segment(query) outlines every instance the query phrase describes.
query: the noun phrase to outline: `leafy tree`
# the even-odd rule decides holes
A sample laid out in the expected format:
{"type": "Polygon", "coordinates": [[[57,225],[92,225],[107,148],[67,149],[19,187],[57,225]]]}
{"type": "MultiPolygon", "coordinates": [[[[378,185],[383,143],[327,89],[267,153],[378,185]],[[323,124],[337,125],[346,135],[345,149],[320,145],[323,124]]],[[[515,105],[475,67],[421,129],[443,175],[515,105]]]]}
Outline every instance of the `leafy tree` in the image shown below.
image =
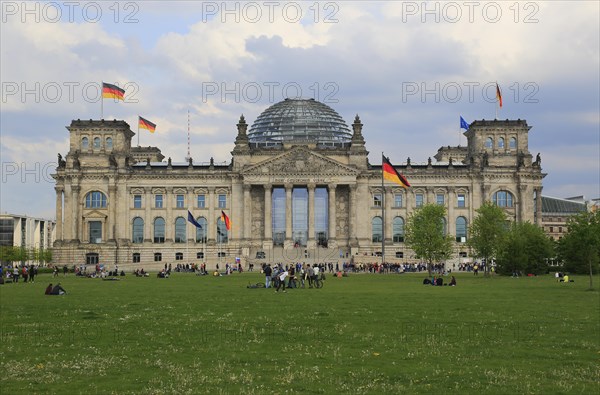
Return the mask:
{"type": "Polygon", "coordinates": [[[593,274],[598,272],[598,266],[600,254],[600,210],[593,213],[583,212],[571,218],[568,223],[568,233],[558,242],[558,256],[563,260],[565,270],[576,273],[582,273],[589,272],[590,278],[590,290],[593,285],[593,274]]]}
{"type": "Polygon", "coordinates": [[[506,219],[506,215],[503,209],[488,201],[483,204],[480,208],[476,210],[477,214],[469,228],[470,236],[468,240],[468,244],[473,250],[475,256],[486,261],[485,270],[485,275],[489,275],[489,262],[496,257],[500,247],[501,242],[507,233],[506,219]]]}
{"type": "Polygon", "coordinates": [[[453,239],[451,236],[445,235],[443,223],[445,217],[446,211],[444,207],[436,204],[429,204],[423,206],[415,211],[408,219],[405,231],[405,242],[416,254],[419,257],[427,262],[429,275],[431,275],[433,262],[437,262],[450,258],[452,251],[453,239]]]}
{"type": "Polygon", "coordinates": [[[18,246],[2,246],[0,249],[0,261],[5,262],[20,262],[28,260],[29,254],[26,248],[18,246]]]}
{"type": "Polygon", "coordinates": [[[523,223],[513,223],[511,228],[501,242],[497,257],[497,261],[498,271],[503,274],[508,274],[518,271],[536,274],[543,274],[547,272],[548,268],[547,260],[554,256],[554,243],[544,232],[542,228],[528,222],[523,223]]]}

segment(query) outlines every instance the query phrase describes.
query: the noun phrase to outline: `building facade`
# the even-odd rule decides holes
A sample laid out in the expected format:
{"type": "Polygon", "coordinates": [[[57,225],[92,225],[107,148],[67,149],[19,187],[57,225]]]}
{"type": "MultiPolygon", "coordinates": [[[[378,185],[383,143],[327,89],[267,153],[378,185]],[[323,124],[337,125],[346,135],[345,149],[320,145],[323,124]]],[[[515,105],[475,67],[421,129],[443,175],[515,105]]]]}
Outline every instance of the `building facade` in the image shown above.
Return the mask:
{"type": "MultiPolygon", "coordinates": [[[[25,215],[5,214],[0,214],[0,246],[11,246],[24,248],[29,251],[36,250],[44,250],[53,247],[55,239],[55,221],[46,219],[30,217],[25,215]]],[[[28,264],[32,262],[23,260],[21,264],[28,264]]],[[[8,264],[8,262],[2,262],[2,266],[8,264]]]]}
{"type": "Polygon", "coordinates": [[[556,241],[560,240],[568,231],[568,221],[573,216],[592,209],[592,203],[588,204],[583,197],[568,198],[566,199],[542,196],[542,221],[541,226],[547,235],[556,241]]]}
{"type": "Polygon", "coordinates": [[[503,207],[511,220],[537,222],[541,217],[542,170],[539,153],[534,161],[528,147],[529,126],[525,120],[474,121],[466,133],[467,147],[442,147],[427,164],[412,164],[410,158],[395,167],[412,183],[409,189],[387,184],[382,188],[381,164],[369,164],[362,122],[357,114],[350,128],[333,109],[315,100],[287,99],[266,109],[249,128],[243,116],[239,118],[231,162],[227,165],[215,165],[213,161],[205,163],[162,161],[163,156],[157,147],[131,147],[132,132],[127,122],[114,120],[74,120],[69,127],[70,147],[65,159],[60,156],[55,178],[57,224],[54,257],[58,264],[88,263],[155,265],[206,262],[209,266],[224,262],[260,260],[291,261],[378,260],[385,242],[385,260],[397,262],[415,262],[414,254],[404,244],[404,226],[411,213],[422,204],[434,203],[446,206],[445,230],[456,237],[456,258],[468,256],[467,229],[481,203],[490,200],[503,207]],[[202,227],[198,229],[187,221],[188,209],[202,227]],[[221,218],[222,211],[230,218],[232,225],[228,231],[221,218]]]}

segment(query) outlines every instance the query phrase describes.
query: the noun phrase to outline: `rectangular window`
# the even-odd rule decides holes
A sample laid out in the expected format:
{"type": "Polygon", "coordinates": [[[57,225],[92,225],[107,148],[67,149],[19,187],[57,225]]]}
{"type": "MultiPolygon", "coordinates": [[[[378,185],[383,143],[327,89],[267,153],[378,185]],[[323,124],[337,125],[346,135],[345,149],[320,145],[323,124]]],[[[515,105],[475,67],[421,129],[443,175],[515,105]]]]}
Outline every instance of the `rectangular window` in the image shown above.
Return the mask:
{"type": "Polygon", "coordinates": [[[419,193],[415,195],[415,201],[416,207],[422,207],[424,202],[424,195],[419,193]]]}
{"type": "Polygon", "coordinates": [[[154,256],[154,261],[156,262],[158,262],[162,261],[162,253],[155,253],[154,256]]]}
{"type": "Polygon", "coordinates": [[[176,198],[176,208],[184,208],[185,203],[184,199],[184,195],[177,195],[176,198]]]}
{"type": "Polygon", "coordinates": [[[133,263],[140,263],[141,261],[140,253],[134,253],[133,256],[133,263]]]}
{"type": "Polygon", "coordinates": [[[163,195],[155,195],[155,208],[163,208],[163,195]]]}
{"type": "Polygon", "coordinates": [[[198,195],[197,198],[197,208],[205,208],[205,195],[198,195]]]}
{"type": "Polygon", "coordinates": [[[561,233],[562,233],[562,227],[559,227],[559,228],[558,232],[561,233]]]}
{"type": "Polygon", "coordinates": [[[395,194],[394,197],[394,207],[397,208],[401,208],[402,206],[403,195],[401,194],[395,194]]]}
{"type": "Polygon", "coordinates": [[[204,252],[197,252],[197,259],[204,259],[204,252]]]}
{"type": "Polygon", "coordinates": [[[376,207],[382,207],[382,194],[378,193],[373,195],[373,206],[376,207]]]}
{"type": "Polygon", "coordinates": [[[549,229],[549,232],[552,233],[553,233],[553,229],[552,225],[549,229]]]}
{"type": "Polygon", "coordinates": [[[443,206],[445,203],[445,199],[444,194],[436,194],[436,203],[443,206]]]}
{"type": "Polygon", "coordinates": [[[182,260],[183,260],[183,253],[177,252],[179,253],[176,253],[175,259],[179,261],[182,260]]]}
{"type": "Polygon", "coordinates": [[[226,195],[222,194],[219,194],[218,197],[218,207],[221,208],[225,208],[227,207],[226,202],[227,204],[226,195]]]}
{"type": "Polygon", "coordinates": [[[134,208],[138,209],[142,208],[142,196],[140,195],[134,195],[134,208]]]}
{"type": "Polygon", "coordinates": [[[465,207],[465,194],[458,194],[457,201],[457,207],[465,207]]]}
{"type": "Polygon", "coordinates": [[[89,242],[92,243],[101,243],[102,241],[102,223],[99,221],[90,221],[89,224],[89,242]]]}

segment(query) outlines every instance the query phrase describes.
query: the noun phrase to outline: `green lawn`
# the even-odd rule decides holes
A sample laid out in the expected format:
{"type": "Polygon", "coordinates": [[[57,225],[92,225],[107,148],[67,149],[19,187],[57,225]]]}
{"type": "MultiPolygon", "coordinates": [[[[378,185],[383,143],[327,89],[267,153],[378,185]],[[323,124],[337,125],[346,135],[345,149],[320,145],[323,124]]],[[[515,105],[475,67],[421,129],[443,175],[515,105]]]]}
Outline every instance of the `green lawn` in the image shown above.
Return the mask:
{"type": "MultiPolygon", "coordinates": [[[[118,282],[60,276],[68,296],[44,296],[44,288],[53,280],[50,274],[37,277],[35,284],[7,284],[0,286],[0,393],[5,394],[107,394],[237,393],[252,394],[279,393],[353,394],[446,393],[597,393],[600,389],[600,292],[587,290],[588,278],[574,276],[575,283],[558,283],[550,276],[531,278],[485,278],[459,273],[457,287],[434,287],[421,285],[424,274],[390,275],[361,274],[339,279],[329,276],[323,289],[299,289],[277,294],[272,290],[245,288],[249,282],[265,281],[257,272],[225,277],[200,277],[190,274],[175,274],[168,279],[126,277],[118,282]]],[[[596,290],[600,285],[600,279],[595,278],[596,290]]]]}

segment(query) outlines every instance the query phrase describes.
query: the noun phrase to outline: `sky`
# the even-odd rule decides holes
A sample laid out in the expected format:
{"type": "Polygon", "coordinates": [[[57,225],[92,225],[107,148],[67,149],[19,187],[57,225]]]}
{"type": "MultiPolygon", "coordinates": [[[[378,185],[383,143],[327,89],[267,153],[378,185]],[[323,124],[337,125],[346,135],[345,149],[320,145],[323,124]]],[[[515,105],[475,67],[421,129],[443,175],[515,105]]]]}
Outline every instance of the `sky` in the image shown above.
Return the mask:
{"type": "Polygon", "coordinates": [[[0,29],[0,78],[3,90],[0,105],[0,158],[2,166],[0,212],[55,218],[54,174],[58,152],[65,156],[70,146],[67,127],[73,119],[100,119],[101,103],[97,91],[102,81],[126,88],[125,102],[103,101],[104,119],[125,119],[136,134],[138,114],[158,125],[154,134],[141,130],[139,144],[156,146],[175,162],[183,161],[187,153],[188,109],[191,128],[191,154],[195,162],[229,163],[241,113],[251,125],[263,110],[287,97],[314,98],[334,108],[350,125],[357,113],[361,117],[370,163],[379,164],[381,151],[395,164],[427,162],[441,146],[467,144],[459,128],[459,115],[468,120],[497,119],[526,119],[530,126],[529,151],[542,157],[543,195],[563,198],[584,195],[587,199],[600,198],[600,1],[476,1],[472,2],[372,1],[269,1],[244,2],[200,1],[22,2],[3,1],[0,29]],[[495,95],[496,82],[503,91],[503,107],[498,110],[495,95]]]}

